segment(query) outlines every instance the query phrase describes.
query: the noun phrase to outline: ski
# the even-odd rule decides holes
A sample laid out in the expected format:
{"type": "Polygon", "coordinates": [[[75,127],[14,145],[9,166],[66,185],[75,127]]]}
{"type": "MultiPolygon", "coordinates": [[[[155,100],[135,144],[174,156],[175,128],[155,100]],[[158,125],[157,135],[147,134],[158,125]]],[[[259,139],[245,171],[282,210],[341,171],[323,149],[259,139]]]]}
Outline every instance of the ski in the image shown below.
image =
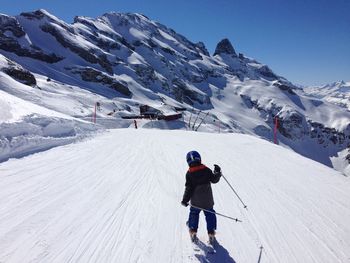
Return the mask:
{"type": "Polygon", "coordinates": [[[198,246],[199,244],[199,240],[196,234],[194,234],[190,233],[190,238],[194,251],[198,252],[199,250],[200,252],[200,247],[198,246]]]}
{"type": "Polygon", "coordinates": [[[216,252],[216,247],[217,241],[215,237],[209,237],[208,245],[207,246],[208,248],[207,253],[210,254],[215,254],[216,252]]]}

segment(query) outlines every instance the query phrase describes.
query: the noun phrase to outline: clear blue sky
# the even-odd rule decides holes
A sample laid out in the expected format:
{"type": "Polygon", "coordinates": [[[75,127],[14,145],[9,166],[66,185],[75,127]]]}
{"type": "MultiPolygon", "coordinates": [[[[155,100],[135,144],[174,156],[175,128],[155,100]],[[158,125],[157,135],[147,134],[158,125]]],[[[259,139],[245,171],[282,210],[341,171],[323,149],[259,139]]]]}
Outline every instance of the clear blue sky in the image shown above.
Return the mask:
{"type": "Polygon", "coordinates": [[[244,54],[270,66],[276,73],[285,77],[295,83],[307,85],[320,84],[341,80],[350,81],[350,0],[171,0],[71,0],[67,1],[49,0],[2,0],[0,7],[0,13],[11,15],[17,15],[24,11],[30,11],[43,8],[67,22],[72,22],[74,16],[79,15],[96,17],[110,11],[125,12],[138,12],[171,28],[194,42],[203,41],[211,54],[214,50],[217,42],[224,38],[229,38],[237,52],[244,54]]]}

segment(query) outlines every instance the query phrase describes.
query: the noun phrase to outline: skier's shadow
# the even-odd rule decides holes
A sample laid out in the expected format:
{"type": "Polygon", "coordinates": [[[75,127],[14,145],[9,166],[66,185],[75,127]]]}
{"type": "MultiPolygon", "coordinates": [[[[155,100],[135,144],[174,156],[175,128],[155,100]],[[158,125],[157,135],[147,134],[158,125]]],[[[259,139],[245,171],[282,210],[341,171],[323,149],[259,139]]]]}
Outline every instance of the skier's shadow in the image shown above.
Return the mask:
{"type": "Polygon", "coordinates": [[[229,253],[220,243],[216,242],[215,247],[216,253],[212,254],[207,252],[211,250],[211,248],[201,241],[199,241],[197,245],[204,253],[204,255],[202,254],[195,254],[196,258],[201,262],[208,263],[236,263],[236,261],[231,257],[229,253]]]}

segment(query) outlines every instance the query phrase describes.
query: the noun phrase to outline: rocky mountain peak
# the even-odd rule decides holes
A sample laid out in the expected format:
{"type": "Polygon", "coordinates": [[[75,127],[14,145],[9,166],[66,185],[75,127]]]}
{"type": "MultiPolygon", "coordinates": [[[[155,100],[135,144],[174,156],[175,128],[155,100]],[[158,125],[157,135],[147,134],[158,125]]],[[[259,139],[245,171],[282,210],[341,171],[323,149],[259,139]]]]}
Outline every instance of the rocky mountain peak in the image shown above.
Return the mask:
{"type": "Polygon", "coordinates": [[[237,57],[237,55],[230,41],[226,38],[222,40],[217,44],[214,54],[215,57],[215,55],[226,54],[232,55],[236,57],[237,57]]]}
{"type": "Polygon", "coordinates": [[[203,52],[203,54],[208,55],[206,56],[210,56],[210,55],[207,49],[206,48],[204,43],[200,41],[201,42],[199,42],[195,44],[197,48],[203,52]]]}
{"type": "Polygon", "coordinates": [[[21,37],[25,35],[25,33],[23,28],[19,23],[15,17],[8,16],[3,14],[0,14],[0,35],[6,34],[4,33],[7,31],[13,32],[12,33],[13,35],[17,37],[21,37]]]}
{"type": "Polygon", "coordinates": [[[58,18],[50,13],[44,9],[40,9],[35,11],[29,12],[24,12],[20,14],[22,16],[28,19],[33,20],[40,20],[44,18],[47,18],[51,20],[59,20],[58,18]]]}

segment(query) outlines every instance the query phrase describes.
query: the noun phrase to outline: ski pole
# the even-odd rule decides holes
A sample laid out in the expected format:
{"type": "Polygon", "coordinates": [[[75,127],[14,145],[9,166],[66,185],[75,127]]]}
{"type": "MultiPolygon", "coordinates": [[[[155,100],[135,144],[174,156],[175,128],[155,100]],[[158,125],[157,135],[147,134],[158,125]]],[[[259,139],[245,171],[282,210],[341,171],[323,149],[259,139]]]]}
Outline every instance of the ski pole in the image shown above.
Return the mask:
{"type": "Polygon", "coordinates": [[[191,204],[190,205],[191,207],[201,210],[214,214],[227,218],[233,220],[237,222],[242,222],[242,221],[236,218],[235,218],[221,214],[222,213],[215,212],[199,207],[195,206],[191,204]]]}
{"type": "Polygon", "coordinates": [[[241,202],[243,205],[245,209],[247,209],[247,205],[245,205],[245,204],[237,193],[232,186],[225,177],[223,174],[222,176],[227,183],[230,187],[241,202]]]}
{"type": "Polygon", "coordinates": [[[258,261],[258,263],[260,263],[262,255],[263,247],[264,246],[260,246],[260,251],[258,261]]]}

